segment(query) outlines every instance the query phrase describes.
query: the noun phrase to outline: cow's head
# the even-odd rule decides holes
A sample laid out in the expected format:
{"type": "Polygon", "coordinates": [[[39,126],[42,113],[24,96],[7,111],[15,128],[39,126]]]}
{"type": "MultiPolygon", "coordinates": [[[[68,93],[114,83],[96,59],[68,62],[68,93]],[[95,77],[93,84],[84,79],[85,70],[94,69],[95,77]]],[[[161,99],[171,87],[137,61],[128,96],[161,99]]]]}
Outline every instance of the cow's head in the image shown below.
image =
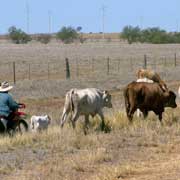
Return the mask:
{"type": "Polygon", "coordinates": [[[167,100],[165,106],[166,107],[176,108],[177,107],[176,100],[176,96],[174,92],[173,91],[169,91],[167,98],[167,100]]]}
{"type": "Polygon", "coordinates": [[[48,120],[48,124],[52,123],[51,122],[51,117],[49,115],[45,115],[46,119],[48,120]]]}
{"type": "Polygon", "coordinates": [[[111,96],[108,91],[104,91],[103,94],[102,99],[103,97],[103,104],[105,107],[112,108],[111,97],[111,96]]]}

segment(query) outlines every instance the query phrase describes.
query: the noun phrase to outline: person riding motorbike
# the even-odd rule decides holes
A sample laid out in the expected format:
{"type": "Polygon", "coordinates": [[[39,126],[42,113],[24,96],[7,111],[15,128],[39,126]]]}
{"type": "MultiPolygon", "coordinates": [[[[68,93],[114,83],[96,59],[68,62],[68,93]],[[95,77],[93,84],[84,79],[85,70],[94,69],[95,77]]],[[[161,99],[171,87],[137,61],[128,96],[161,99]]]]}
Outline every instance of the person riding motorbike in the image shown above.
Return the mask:
{"type": "Polygon", "coordinates": [[[0,90],[0,131],[3,132],[1,131],[6,131],[7,129],[8,124],[10,126],[12,122],[11,118],[10,117],[11,113],[15,111],[22,106],[18,104],[9,93],[9,91],[13,89],[13,86],[10,86],[8,82],[6,81],[5,81],[1,83],[0,90]]]}

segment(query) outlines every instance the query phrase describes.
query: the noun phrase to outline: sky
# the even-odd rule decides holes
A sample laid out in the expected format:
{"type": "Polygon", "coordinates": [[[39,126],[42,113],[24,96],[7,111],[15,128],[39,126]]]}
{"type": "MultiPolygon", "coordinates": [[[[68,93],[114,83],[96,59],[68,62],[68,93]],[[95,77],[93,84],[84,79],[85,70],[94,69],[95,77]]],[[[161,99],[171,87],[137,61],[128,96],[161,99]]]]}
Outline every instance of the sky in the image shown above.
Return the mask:
{"type": "Polygon", "coordinates": [[[141,28],[154,27],[159,27],[168,31],[180,31],[180,0],[64,0],[0,0],[0,34],[4,34],[8,32],[8,28],[11,26],[15,26],[22,29],[24,31],[30,33],[41,33],[56,32],[60,30],[63,26],[71,26],[75,28],[79,26],[82,26],[82,31],[87,33],[92,32],[102,32],[104,29],[104,32],[121,32],[124,26],[128,25],[137,26],[141,28]],[[103,14],[103,6],[104,8],[104,17],[103,14]]]}

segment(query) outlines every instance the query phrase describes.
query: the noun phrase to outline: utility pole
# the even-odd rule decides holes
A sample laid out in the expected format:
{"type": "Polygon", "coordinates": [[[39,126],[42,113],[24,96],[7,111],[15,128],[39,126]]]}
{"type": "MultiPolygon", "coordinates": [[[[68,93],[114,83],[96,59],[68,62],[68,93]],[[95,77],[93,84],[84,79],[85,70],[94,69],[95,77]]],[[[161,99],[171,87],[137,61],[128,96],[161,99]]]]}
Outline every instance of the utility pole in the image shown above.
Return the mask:
{"type": "Polygon", "coordinates": [[[49,34],[51,34],[52,28],[52,14],[50,10],[48,12],[48,24],[49,30],[49,34]]]}
{"type": "Polygon", "coordinates": [[[105,5],[102,5],[102,9],[101,7],[102,13],[102,27],[103,39],[105,38],[105,34],[104,36],[105,30],[105,9],[106,9],[105,5]]]}
{"type": "Polygon", "coordinates": [[[140,16],[140,29],[143,29],[143,16],[140,16]]]}
{"type": "Polygon", "coordinates": [[[176,32],[179,32],[179,26],[178,19],[176,19],[176,32]]]}
{"type": "Polygon", "coordinates": [[[29,35],[29,4],[27,0],[26,2],[26,20],[27,32],[29,35]]]}

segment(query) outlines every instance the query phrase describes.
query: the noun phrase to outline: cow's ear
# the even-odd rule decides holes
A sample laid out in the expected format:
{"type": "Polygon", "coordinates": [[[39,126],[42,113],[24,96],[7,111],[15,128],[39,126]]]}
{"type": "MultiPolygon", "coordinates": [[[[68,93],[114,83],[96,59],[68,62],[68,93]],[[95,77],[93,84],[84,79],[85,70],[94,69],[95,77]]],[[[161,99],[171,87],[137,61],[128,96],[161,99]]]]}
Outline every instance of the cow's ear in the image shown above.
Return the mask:
{"type": "Polygon", "coordinates": [[[47,117],[49,120],[50,122],[51,120],[51,118],[48,114],[47,117]]]}
{"type": "Polygon", "coordinates": [[[110,93],[106,90],[104,90],[104,94],[108,94],[110,93]]]}
{"type": "Polygon", "coordinates": [[[176,97],[176,95],[173,91],[169,91],[170,95],[176,97]]]}

